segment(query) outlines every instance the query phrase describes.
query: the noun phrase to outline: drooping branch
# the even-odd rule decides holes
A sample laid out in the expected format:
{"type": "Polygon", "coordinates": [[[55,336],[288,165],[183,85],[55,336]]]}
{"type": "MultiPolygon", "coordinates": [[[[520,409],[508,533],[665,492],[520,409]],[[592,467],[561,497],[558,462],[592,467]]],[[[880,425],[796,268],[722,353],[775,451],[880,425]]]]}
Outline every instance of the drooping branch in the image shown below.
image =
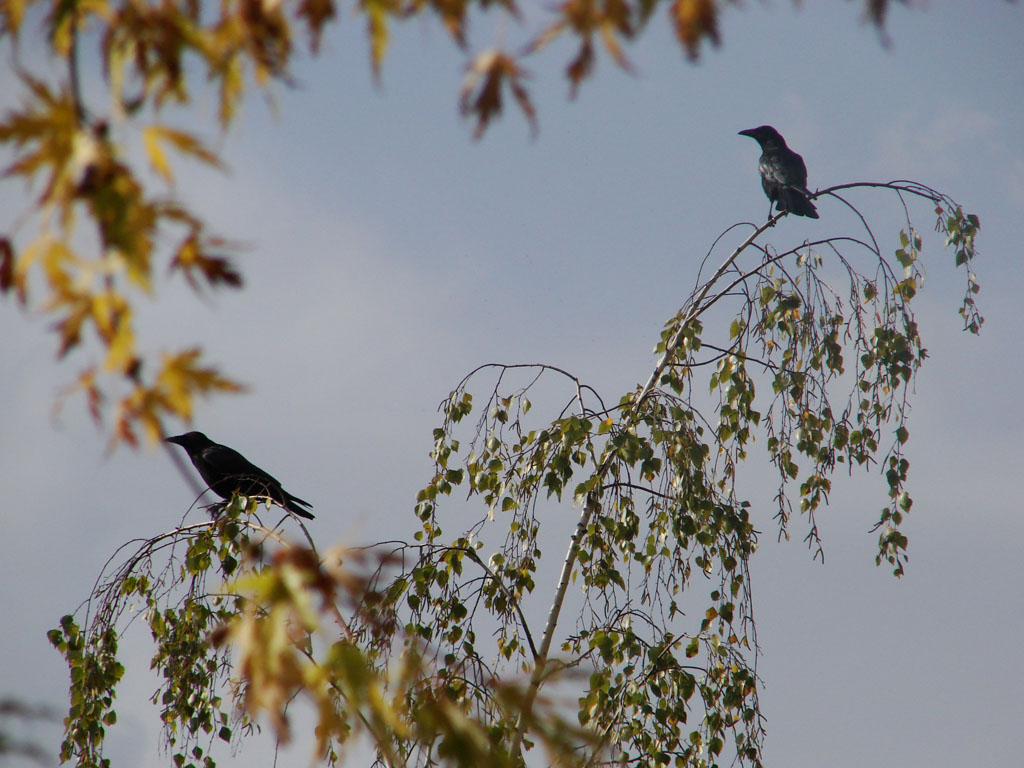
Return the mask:
{"type": "MultiPolygon", "coordinates": [[[[766,267],[797,251],[793,249],[768,257],[753,269],[743,272],[714,295],[713,291],[723,277],[732,269],[738,257],[748,249],[785,214],[777,214],[751,232],[728,256],[708,279],[698,287],[679,312],[675,327],[664,343],[663,352],[646,381],[632,398],[621,417],[621,430],[628,432],[641,422],[645,401],[653,392],[669,366],[677,363],[679,349],[685,346],[693,331],[693,322],[718,301],[756,274],[762,274],[766,267]]],[[[521,748],[529,713],[545,677],[550,650],[583,540],[602,504],[602,494],[610,487],[605,478],[616,459],[616,451],[609,446],[591,474],[593,489],[588,492],[564,558],[539,649],[539,656],[532,670],[510,749],[513,755],[521,758],[521,748]]],[[[894,191],[900,196],[908,194],[930,200],[938,207],[941,229],[957,231],[957,222],[977,228],[977,218],[964,216],[961,209],[948,197],[916,182],[902,181],[885,183],[856,183],[839,185],[817,192],[813,197],[832,195],[842,200],[837,193],[842,190],[861,188],[882,188],[894,191]],[[943,211],[950,217],[943,219],[943,211]]],[[[862,215],[855,209],[873,244],[851,237],[827,238],[816,242],[834,249],[836,242],[846,240],[862,246],[875,253],[884,269],[888,269],[869,225],[862,215]]],[[[972,238],[958,258],[958,264],[968,261],[974,253],[972,238]]],[[[815,243],[806,243],[799,248],[809,250],[815,243]]],[[[827,499],[827,487],[823,487],[822,497],[827,499]]],[[[890,274],[892,282],[896,282],[895,275],[890,274]]],[[[812,535],[817,528],[812,523],[812,535]]],[[[893,546],[900,546],[897,538],[893,546]]],[[[973,238],[973,230],[967,234],[973,238]]]]}
{"type": "MultiPolygon", "coordinates": [[[[523,703],[524,711],[521,715],[510,747],[513,755],[519,755],[525,728],[526,716],[536,697],[545,674],[545,667],[566,594],[577,559],[580,545],[594,515],[600,508],[600,491],[592,491],[587,497],[569,544],[556,587],[554,597],[540,645],[540,655],[531,675],[523,703]]],[[[723,262],[714,273],[687,303],[676,331],[665,345],[665,349],[650,375],[623,417],[627,429],[635,425],[644,399],[649,395],[685,337],[691,323],[704,309],[702,303],[721,276],[725,274],[740,255],[764,232],[773,226],[783,214],[776,214],[750,234],[723,262]]],[[[614,452],[608,451],[592,475],[601,484],[614,460],[614,452]]]]}

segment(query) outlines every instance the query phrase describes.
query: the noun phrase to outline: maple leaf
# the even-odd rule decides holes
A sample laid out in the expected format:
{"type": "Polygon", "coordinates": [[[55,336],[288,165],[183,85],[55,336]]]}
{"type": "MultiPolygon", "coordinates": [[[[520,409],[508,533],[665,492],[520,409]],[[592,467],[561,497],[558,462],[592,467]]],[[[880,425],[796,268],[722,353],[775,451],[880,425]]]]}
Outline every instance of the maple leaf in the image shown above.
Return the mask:
{"type": "Polygon", "coordinates": [[[170,411],[187,421],[191,420],[193,398],[197,395],[205,395],[215,391],[228,392],[243,392],[245,387],[223,376],[213,367],[199,365],[201,351],[196,347],[175,354],[164,354],[161,369],[156,378],[155,393],[159,402],[170,411]]]}
{"type": "Polygon", "coordinates": [[[226,247],[226,242],[216,238],[204,243],[198,232],[193,231],[181,244],[171,263],[171,271],[180,270],[191,287],[199,292],[201,286],[194,276],[195,270],[201,273],[209,285],[225,284],[236,288],[242,287],[242,276],[226,257],[210,255],[207,251],[207,247],[226,247]]]}
{"type": "Polygon", "coordinates": [[[584,39],[576,56],[568,66],[566,72],[570,82],[570,97],[575,98],[583,80],[591,74],[594,64],[594,55],[593,46],[590,39],[584,39]]]}
{"type": "Polygon", "coordinates": [[[533,135],[537,132],[536,113],[523,82],[527,75],[513,57],[496,49],[491,49],[480,54],[470,64],[461,89],[460,100],[460,111],[464,116],[475,115],[477,120],[474,138],[480,138],[491,120],[502,112],[502,87],[507,84],[513,96],[530,125],[533,135]]]}
{"type": "Polygon", "coordinates": [[[156,171],[169,183],[173,181],[173,174],[169,163],[161,145],[164,142],[169,143],[181,152],[219,169],[223,167],[218,156],[202,144],[197,137],[190,133],[174,129],[158,124],[153,124],[144,128],[142,134],[143,142],[151,164],[156,171]]]}
{"type": "Polygon", "coordinates": [[[319,51],[323,27],[326,22],[335,17],[336,11],[333,0],[301,0],[296,13],[299,18],[305,18],[308,24],[312,50],[315,54],[319,51]]]}
{"type": "Polygon", "coordinates": [[[716,46],[721,42],[717,27],[717,12],[713,0],[676,0],[671,9],[671,16],[677,37],[683,45],[687,55],[691,60],[696,59],[699,53],[699,45],[702,38],[706,37],[716,46]]]}

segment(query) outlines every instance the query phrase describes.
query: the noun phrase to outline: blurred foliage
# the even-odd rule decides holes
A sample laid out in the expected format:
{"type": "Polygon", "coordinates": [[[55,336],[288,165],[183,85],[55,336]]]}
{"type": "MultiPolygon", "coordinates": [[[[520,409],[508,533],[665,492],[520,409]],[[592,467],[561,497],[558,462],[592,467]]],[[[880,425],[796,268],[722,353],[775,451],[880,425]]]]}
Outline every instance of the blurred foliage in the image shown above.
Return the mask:
{"type": "MultiPolygon", "coordinates": [[[[372,72],[379,77],[394,24],[418,17],[436,18],[457,47],[468,50],[468,20],[493,17],[500,31],[521,17],[515,0],[366,0],[345,8],[330,0],[226,0],[217,4],[188,0],[4,0],[0,5],[0,40],[7,42],[23,89],[21,105],[0,119],[0,144],[14,157],[4,170],[6,180],[20,179],[36,194],[0,238],[0,292],[13,296],[20,305],[53,317],[59,359],[89,341],[99,343],[101,358],[88,363],[67,392],[83,395],[90,413],[99,421],[112,414],[111,446],[159,440],[167,418],[190,420],[196,396],[240,390],[240,385],[203,360],[199,349],[168,351],[156,360],[142,354],[133,319],[138,296],[152,294],[165,263],[195,290],[242,286],[242,276],[231,261],[232,243],[211,232],[202,217],[172,195],[177,157],[220,168],[220,157],[193,131],[170,125],[165,118],[169,106],[180,119],[200,88],[215,92],[219,125],[225,130],[235,118],[250,81],[260,88],[291,81],[288,71],[298,51],[316,54],[330,25],[344,10],[364,18],[372,72]],[[144,169],[133,167],[125,151],[137,137],[161,190],[144,183],[144,169]],[[30,70],[20,60],[21,45],[38,52],[36,36],[40,21],[45,34],[45,56],[32,55],[30,70]],[[64,75],[54,83],[46,64],[53,62],[64,75]],[[104,98],[93,87],[103,80],[108,87],[104,98]]],[[[480,137],[510,97],[535,131],[538,125],[523,60],[560,40],[574,50],[565,72],[572,94],[593,73],[600,50],[623,69],[631,69],[624,47],[638,38],[661,6],[687,57],[696,60],[704,42],[720,44],[726,0],[567,0],[543,10],[543,25],[516,50],[500,45],[469,54],[458,106],[480,137]]],[[[864,0],[865,13],[881,30],[890,0],[864,0]]]]}
{"type": "Polygon", "coordinates": [[[468,374],[441,404],[441,422],[433,433],[433,474],[417,495],[412,538],[319,553],[311,540],[296,545],[259,521],[255,504],[235,499],[221,515],[123,548],[102,573],[80,619],[69,615],[49,635],[71,668],[71,703],[62,758],[82,766],[106,766],[102,740],[115,719],[114,696],[125,671],[118,659],[119,636],[136,616],[148,623],[156,649],[151,665],[163,681],[155,696],[175,765],[213,768],[216,741],[238,742],[264,721],[286,742],[298,728],[316,738],[316,761],[336,765],[355,744],[372,743],[378,766],[516,767],[539,760],[557,766],[761,766],[766,726],[759,702],[758,647],[750,564],[767,524],[781,540],[799,525],[813,557],[825,557],[816,517],[828,503],[836,471],[878,476],[885,503],[871,520],[878,535],[876,561],[902,576],[907,563],[906,517],[912,507],[908,455],[910,401],[918,371],[928,357],[912,307],[924,281],[920,263],[927,239],[909,217],[923,202],[936,213],[936,231],[968,278],[960,309],[966,331],[979,332],[973,264],[979,221],[946,195],[912,181],[837,186],[820,192],[853,208],[859,229],[785,247],[768,241],[780,214],[760,225],[738,224],[717,239],[700,272],[736,228],[750,231],[695,288],[658,337],[659,360],[645,382],[610,401],[571,373],[550,365],[484,365],[468,374]],[[860,196],[891,196],[905,220],[890,249],[871,227],[860,196]],[[773,466],[778,480],[772,519],[740,472],[753,460],[773,466]],[[543,550],[559,546],[569,508],[579,513],[556,581],[543,550]],[[310,706],[296,726],[292,703],[301,696],[310,706]]]}
{"type": "Polygon", "coordinates": [[[0,764],[4,763],[6,757],[20,757],[44,766],[51,763],[50,753],[37,740],[25,738],[26,725],[31,722],[60,722],[51,710],[45,707],[32,706],[25,702],[12,697],[0,698],[0,764]]]}

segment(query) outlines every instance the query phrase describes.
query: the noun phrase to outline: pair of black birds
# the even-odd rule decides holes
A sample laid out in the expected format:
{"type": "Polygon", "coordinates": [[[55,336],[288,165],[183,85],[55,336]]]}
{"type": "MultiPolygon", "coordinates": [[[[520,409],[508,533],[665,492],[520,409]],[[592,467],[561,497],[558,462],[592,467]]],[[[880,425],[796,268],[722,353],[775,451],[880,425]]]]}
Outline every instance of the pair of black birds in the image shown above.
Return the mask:
{"type": "MultiPolygon", "coordinates": [[[[310,519],[315,518],[308,510],[311,504],[288,493],[274,477],[250,462],[237,451],[214,442],[201,432],[194,431],[168,438],[168,442],[182,446],[210,490],[227,500],[236,494],[244,496],[264,497],[299,517],[310,519]]],[[[773,127],[766,125],[738,132],[759,142],[762,152],[758,166],[764,191],[770,202],[769,217],[773,206],[779,211],[812,218],[819,218],[807,187],[807,171],[802,157],[788,148],[784,139],[773,127]]]]}

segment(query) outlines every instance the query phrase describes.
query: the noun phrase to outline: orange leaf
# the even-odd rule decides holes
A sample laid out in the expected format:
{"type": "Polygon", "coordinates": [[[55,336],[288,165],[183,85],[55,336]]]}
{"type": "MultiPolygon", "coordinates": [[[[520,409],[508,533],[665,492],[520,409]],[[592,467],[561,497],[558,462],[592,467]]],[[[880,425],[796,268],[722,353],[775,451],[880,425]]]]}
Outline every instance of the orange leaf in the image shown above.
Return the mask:
{"type": "Polygon", "coordinates": [[[212,286],[222,283],[237,288],[242,285],[242,277],[227,258],[206,253],[206,245],[215,246],[219,245],[224,246],[223,241],[214,239],[207,244],[202,242],[194,230],[181,244],[171,264],[171,270],[180,269],[193,289],[199,291],[200,285],[192,273],[196,270],[202,273],[208,283],[212,286]]]}
{"type": "Polygon", "coordinates": [[[581,82],[593,71],[594,59],[593,47],[589,37],[581,45],[576,57],[570,63],[567,69],[567,75],[570,81],[570,97],[575,99],[581,82]]]}
{"type": "Polygon", "coordinates": [[[500,114],[502,109],[502,87],[507,83],[517,103],[530,125],[533,133],[537,130],[536,113],[523,82],[527,75],[514,58],[496,49],[491,49],[478,55],[471,63],[461,89],[460,100],[460,110],[464,116],[476,115],[477,124],[473,138],[479,138],[486,129],[491,119],[500,114]]]}
{"type": "Polygon", "coordinates": [[[706,36],[714,45],[719,45],[720,39],[717,28],[717,12],[713,0],[676,0],[671,9],[672,18],[677,36],[684,47],[689,58],[695,59],[699,52],[699,45],[702,38],[706,36]]]}
{"type": "Polygon", "coordinates": [[[61,336],[61,343],[58,352],[58,358],[63,358],[69,351],[81,342],[81,330],[84,322],[89,316],[89,302],[83,300],[76,303],[62,321],[55,326],[61,336]]]}
{"type": "Polygon", "coordinates": [[[311,39],[311,47],[314,53],[319,52],[322,30],[325,23],[336,15],[336,11],[333,0],[302,0],[299,4],[297,11],[297,16],[306,19],[311,39]]]}

